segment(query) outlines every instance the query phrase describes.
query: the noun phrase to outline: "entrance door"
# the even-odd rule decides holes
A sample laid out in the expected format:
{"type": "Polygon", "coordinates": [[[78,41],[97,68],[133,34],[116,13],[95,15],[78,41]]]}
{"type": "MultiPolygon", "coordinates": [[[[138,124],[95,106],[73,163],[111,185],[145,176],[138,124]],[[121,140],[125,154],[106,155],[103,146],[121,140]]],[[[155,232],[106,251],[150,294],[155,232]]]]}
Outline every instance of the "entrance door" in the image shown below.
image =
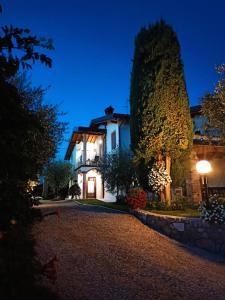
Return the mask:
{"type": "Polygon", "coordinates": [[[96,177],[88,177],[87,182],[87,198],[96,198],[96,177]]]}

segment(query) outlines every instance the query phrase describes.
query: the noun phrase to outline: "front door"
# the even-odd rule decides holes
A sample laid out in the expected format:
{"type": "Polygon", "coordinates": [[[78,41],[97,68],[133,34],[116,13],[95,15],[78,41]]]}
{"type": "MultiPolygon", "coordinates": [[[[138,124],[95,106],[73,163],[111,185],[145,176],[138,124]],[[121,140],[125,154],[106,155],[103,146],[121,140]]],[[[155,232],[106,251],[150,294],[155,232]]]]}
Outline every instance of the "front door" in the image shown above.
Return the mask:
{"type": "Polygon", "coordinates": [[[96,177],[88,177],[87,182],[87,198],[96,198],[96,177]]]}

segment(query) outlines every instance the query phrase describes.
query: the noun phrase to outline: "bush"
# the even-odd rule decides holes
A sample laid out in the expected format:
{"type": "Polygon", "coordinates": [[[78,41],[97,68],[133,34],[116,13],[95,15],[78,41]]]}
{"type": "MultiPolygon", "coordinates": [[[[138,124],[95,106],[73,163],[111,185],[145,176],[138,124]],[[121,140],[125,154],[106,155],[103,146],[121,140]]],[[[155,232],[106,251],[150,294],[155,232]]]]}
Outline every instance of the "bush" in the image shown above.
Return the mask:
{"type": "Polygon", "coordinates": [[[148,202],[148,209],[157,210],[184,210],[188,208],[196,209],[197,208],[195,204],[189,201],[184,197],[174,197],[172,201],[170,206],[165,202],[163,202],[157,199],[158,200],[152,200],[148,202]]]}
{"type": "Polygon", "coordinates": [[[199,208],[200,213],[200,217],[205,221],[212,224],[225,224],[225,199],[220,197],[216,195],[214,195],[209,198],[209,201],[202,201],[199,208]]]}
{"type": "Polygon", "coordinates": [[[126,198],[126,202],[130,208],[131,207],[133,209],[141,208],[145,208],[147,203],[147,193],[141,188],[133,188],[129,190],[127,195],[126,198]]]}
{"type": "Polygon", "coordinates": [[[59,190],[59,194],[60,198],[64,199],[65,198],[67,197],[68,193],[69,186],[68,185],[64,187],[59,190]]]}
{"type": "Polygon", "coordinates": [[[153,210],[168,210],[169,208],[167,204],[168,203],[163,202],[159,199],[155,199],[157,200],[152,200],[148,202],[148,209],[153,210]]]}
{"type": "Polygon", "coordinates": [[[187,198],[183,197],[176,197],[178,196],[174,197],[174,198],[171,203],[170,209],[173,210],[184,210],[188,208],[194,208],[192,209],[196,208],[194,204],[187,200],[187,198]]]}
{"type": "Polygon", "coordinates": [[[69,189],[69,195],[71,195],[73,200],[74,196],[76,197],[74,198],[80,197],[81,193],[81,190],[77,182],[75,182],[69,189]]]}

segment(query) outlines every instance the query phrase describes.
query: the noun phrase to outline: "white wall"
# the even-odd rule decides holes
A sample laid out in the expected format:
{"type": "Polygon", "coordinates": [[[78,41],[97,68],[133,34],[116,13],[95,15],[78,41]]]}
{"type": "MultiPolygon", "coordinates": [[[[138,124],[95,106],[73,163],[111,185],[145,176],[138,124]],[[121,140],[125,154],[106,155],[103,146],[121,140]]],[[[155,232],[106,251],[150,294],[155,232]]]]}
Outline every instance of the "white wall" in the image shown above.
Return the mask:
{"type": "Polygon", "coordinates": [[[106,152],[108,153],[112,152],[111,138],[111,134],[114,130],[116,133],[116,146],[119,147],[119,125],[114,123],[108,122],[106,129],[107,130],[106,137],[106,152]]]}
{"type": "Polygon", "coordinates": [[[116,202],[116,195],[112,194],[109,192],[105,190],[104,197],[104,202],[116,202]]]}
{"type": "Polygon", "coordinates": [[[77,181],[79,186],[81,190],[81,196],[80,196],[82,200],[83,196],[83,174],[79,173],[78,174],[77,181]]]}
{"type": "Polygon", "coordinates": [[[130,134],[130,124],[126,124],[128,123],[124,124],[121,124],[119,128],[120,130],[120,146],[121,150],[130,150],[131,139],[130,134]]]}

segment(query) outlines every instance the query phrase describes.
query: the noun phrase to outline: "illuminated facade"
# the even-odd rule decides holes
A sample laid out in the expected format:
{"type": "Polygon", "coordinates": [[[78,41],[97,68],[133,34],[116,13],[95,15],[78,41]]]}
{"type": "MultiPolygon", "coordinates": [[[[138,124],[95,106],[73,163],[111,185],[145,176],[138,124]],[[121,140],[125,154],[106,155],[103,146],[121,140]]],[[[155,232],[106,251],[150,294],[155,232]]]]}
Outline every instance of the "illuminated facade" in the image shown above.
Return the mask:
{"type": "MultiPolygon", "coordinates": [[[[74,128],[67,150],[65,157],[66,160],[70,160],[75,171],[75,177],[82,191],[81,198],[96,198],[105,201],[115,201],[115,195],[111,194],[105,189],[103,181],[98,169],[99,160],[107,153],[111,153],[114,149],[119,148],[125,150],[130,149],[130,134],[129,115],[125,114],[120,114],[114,113],[113,107],[108,107],[105,111],[105,115],[101,117],[92,120],[89,127],[80,127],[74,128]]],[[[201,191],[200,176],[196,169],[196,163],[200,160],[204,159],[210,161],[213,170],[208,174],[208,180],[209,194],[218,194],[225,195],[225,147],[218,144],[218,135],[217,131],[205,132],[205,117],[201,115],[201,106],[196,106],[191,108],[191,114],[194,126],[194,135],[193,146],[190,158],[191,166],[190,171],[185,181],[184,186],[177,189],[173,192],[186,196],[196,202],[201,201],[201,191]],[[206,137],[209,134],[215,136],[210,146],[206,137]]]]}
{"type": "Polygon", "coordinates": [[[65,157],[65,160],[70,160],[75,172],[75,177],[81,189],[81,198],[96,198],[105,201],[116,201],[115,195],[111,194],[105,189],[103,180],[98,168],[99,162],[104,155],[105,154],[110,153],[114,150],[119,148],[127,151],[130,147],[130,136],[129,115],[125,114],[120,114],[114,113],[114,109],[112,107],[108,107],[105,111],[105,115],[101,117],[92,120],[89,127],[80,127],[74,128],[67,150],[65,157]]]}

